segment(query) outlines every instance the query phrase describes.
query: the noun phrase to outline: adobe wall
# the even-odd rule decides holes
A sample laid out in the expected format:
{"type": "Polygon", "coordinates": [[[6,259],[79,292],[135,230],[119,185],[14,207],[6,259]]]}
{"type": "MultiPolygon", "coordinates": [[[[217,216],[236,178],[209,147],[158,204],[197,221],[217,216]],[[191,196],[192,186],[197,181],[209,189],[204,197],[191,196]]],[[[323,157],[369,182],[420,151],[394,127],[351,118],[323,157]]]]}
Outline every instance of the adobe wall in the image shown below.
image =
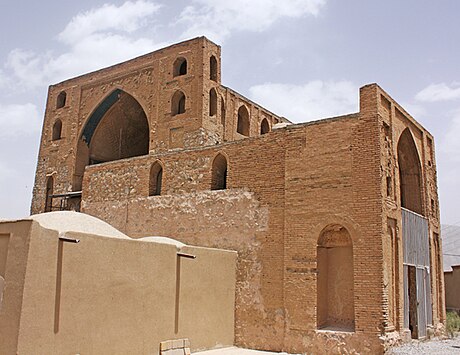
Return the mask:
{"type": "Polygon", "coordinates": [[[50,354],[75,353],[119,354],[123,353],[158,354],[160,342],[171,339],[189,338],[193,350],[233,345],[235,277],[236,253],[219,250],[187,246],[181,248],[179,252],[196,256],[196,260],[177,256],[177,246],[144,240],[136,241],[126,237],[105,237],[67,231],[65,237],[80,239],[78,244],[59,241],[58,231],[41,228],[36,222],[1,223],[0,231],[12,233],[11,242],[15,245],[8,257],[4,306],[0,314],[0,354],[19,354],[43,353],[50,354]],[[17,244],[28,244],[28,249],[17,244]]]}
{"type": "Polygon", "coordinates": [[[452,266],[452,271],[444,272],[445,284],[446,293],[445,296],[446,308],[450,310],[454,310],[460,313],[460,266],[452,266]]]}

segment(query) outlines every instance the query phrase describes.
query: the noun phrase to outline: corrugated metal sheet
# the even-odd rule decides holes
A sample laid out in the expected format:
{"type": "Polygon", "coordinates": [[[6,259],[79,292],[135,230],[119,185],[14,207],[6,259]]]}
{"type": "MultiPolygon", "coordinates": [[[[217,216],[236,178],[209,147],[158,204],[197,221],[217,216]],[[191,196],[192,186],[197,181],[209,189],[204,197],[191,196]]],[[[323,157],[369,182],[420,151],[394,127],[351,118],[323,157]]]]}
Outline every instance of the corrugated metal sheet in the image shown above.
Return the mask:
{"type": "Polygon", "coordinates": [[[426,297],[425,276],[425,270],[422,268],[416,268],[416,274],[417,296],[417,311],[418,333],[418,337],[421,338],[426,337],[427,317],[426,297]]]}
{"type": "Polygon", "coordinates": [[[404,295],[404,328],[407,329],[409,328],[409,304],[408,275],[408,265],[403,265],[403,275],[404,295]]]}
{"type": "Polygon", "coordinates": [[[404,263],[416,266],[430,266],[429,250],[428,222],[424,217],[406,209],[402,209],[403,246],[404,259],[404,263]]]}
{"type": "Polygon", "coordinates": [[[425,277],[426,297],[426,304],[427,324],[432,326],[433,322],[432,306],[431,297],[431,280],[430,275],[429,268],[426,268],[424,273],[425,277]]]}
{"type": "Polygon", "coordinates": [[[404,269],[404,277],[403,281],[404,287],[404,327],[409,328],[409,290],[408,269],[409,265],[416,267],[417,307],[417,312],[418,334],[419,338],[426,337],[427,329],[427,325],[432,323],[431,285],[429,272],[430,268],[429,242],[428,227],[428,221],[422,216],[409,210],[402,209],[402,225],[404,269]]]}

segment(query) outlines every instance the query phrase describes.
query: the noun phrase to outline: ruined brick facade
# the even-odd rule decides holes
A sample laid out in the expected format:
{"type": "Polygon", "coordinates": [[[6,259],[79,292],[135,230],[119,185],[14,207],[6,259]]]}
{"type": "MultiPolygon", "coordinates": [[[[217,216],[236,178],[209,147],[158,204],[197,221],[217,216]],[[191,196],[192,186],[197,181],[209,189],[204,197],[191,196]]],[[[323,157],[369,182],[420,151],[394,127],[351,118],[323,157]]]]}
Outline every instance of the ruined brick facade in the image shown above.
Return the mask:
{"type": "Polygon", "coordinates": [[[341,353],[354,350],[364,353],[379,353],[395,342],[410,337],[423,337],[442,330],[445,317],[439,227],[439,214],[433,137],[375,83],[360,89],[360,109],[358,113],[301,124],[292,124],[221,84],[220,47],[202,37],[174,45],[112,67],[65,81],[50,87],[44,123],[31,210],[35,213],[62,208],[75,208],[104,220],[132,237],[151,235],[169,236],[189,244],[229,249],[238,251],[235,339],[237,345],[260,349],[318,353],[341,353]],[[406,261],[402,230],[402,206],[418,214],[413,214],[427,230],[428,267],[406,261]],[[410,274],[416,268],[426,276],[423,286],[426,291],[424,320],[414,323],[421,310],[409,309],[415,298],[410,274]]]}

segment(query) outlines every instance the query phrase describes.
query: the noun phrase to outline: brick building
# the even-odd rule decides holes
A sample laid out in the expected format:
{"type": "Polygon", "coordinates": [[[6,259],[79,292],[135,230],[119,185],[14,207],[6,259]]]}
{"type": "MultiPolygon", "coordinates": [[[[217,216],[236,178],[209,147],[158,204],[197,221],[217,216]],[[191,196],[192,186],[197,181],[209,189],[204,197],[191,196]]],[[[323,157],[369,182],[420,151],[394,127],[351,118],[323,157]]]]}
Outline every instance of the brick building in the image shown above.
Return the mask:
{"type": "Polygon", "coordinates": [[[189,244],[230,249],[238,252],[235,316],[235,344],[260,349],[321,353],[352,351],[379,353],[400,339],[422,338],[442,330],[445,319],[436,173],[433,137],[375,83],[360,89],[360,109],[358,113],[294,125],[221,84],[221,48],[203,37],[179,43],[123,63],[53,85],[49,89],[31,211],[35,213],[59,209],[76,209],[102,219],[134,238],[150,235],[170,236],[189,244]]]}

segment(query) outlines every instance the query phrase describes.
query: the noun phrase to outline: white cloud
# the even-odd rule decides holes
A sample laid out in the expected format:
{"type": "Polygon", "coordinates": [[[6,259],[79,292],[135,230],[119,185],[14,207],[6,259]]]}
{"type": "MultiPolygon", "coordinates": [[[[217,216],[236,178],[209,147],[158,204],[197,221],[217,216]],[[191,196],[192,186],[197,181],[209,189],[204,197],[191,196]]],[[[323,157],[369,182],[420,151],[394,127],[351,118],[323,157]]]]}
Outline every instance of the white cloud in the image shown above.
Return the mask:
{"type": "Polygon", "coordinates": [[[460,83],[453,82],[450,86],[445,83],[436,84],[432,84],[422,90],[415,96],[416,100],[424,102],[433,102],[453,100],[460,99],[460,83]]]}
{"type": "Polygon", "coordinates": [[[4,105],[0,104],[0,138],[19,138],[19,136],[31,136],[36,134],[40,130],[41,120],[37,107],[34,104],[28,103],[22,105],[12,104],[4,105]]]}
{"type": "Polygon", "coordinates": [[[117,63],[149,52],[161,47],[164,43],[157,43],[152,40],[138,36],[133,32],[150,23],[161,6],[149,1],[140,0],[136,2],[128,1],[118,7],[114,5],[107,5],[76,15],[59,35],[58,39],[67,48],[61,55],[51,51],[40,54],[21,49],[16,49],[10,52],[6,66],[13,74],[16,79],[16,85],[29,88],[58,82],[65,79],[117,63]]]}
{"type": "Polygon", "coordinates": [[[460,109],[454,113],[454,115],[451,124],[444,138],[441,143],[440,149],[443,154],[451,161],[456,163],[460,163],[460,138],[459,140],[460,134],[460,109]]]}
{"type": "Polygon", "coordinates": [[[291,18],[298,18],[308,15],[318,16],[320,10],[325,4],[327,0],[254,0],[250,1],[242,0],[193,0],[194,5],[186,7],[179,17],[178,23],[182,23],[186,25],[187,29],[183,34],[184,37],[189,37],[205,35],[216,41],[221,42],[234,31],[246,31],[259,32],[265,30],[282,17],[291,18]]]}
{"type": "Polygon", "coordinates": [[[150,16],[154,14],[159,10],[161,6],[152,2],[141,0],[133,2],[129,0],[118,7],[111,4],[105,4],[101,7],[81,13],[74,17],[66,27],[59,35],[59,39],[64,42],[71,44],[98,32],[112,30],[120,31],[130,33],[146,25],[150,16]]]}
{"type": "Polygon", "coordinates": [[[318,80],[301,85],[280,84],[270,83],[254,86],[250,88],[250,95],[252,99],[266,107],[275,113],[283,116],[295,122],[305,122],[317,119],[350,113],[358,111],[359,95],[359,90],[354,84],[348,81],[326,82],[318,80]]]}

